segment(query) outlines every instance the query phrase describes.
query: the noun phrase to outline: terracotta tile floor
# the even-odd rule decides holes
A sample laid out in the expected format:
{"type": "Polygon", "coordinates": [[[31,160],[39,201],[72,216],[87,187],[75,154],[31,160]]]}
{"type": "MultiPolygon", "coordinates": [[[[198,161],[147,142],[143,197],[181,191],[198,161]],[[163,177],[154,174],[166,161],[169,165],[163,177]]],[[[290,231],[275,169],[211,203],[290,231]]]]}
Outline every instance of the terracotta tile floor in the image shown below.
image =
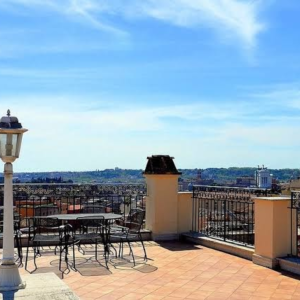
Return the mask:
{"type": "MultiPolygon", "coordinates": [[[[240,300],[247,299],[300,299],[300,277],[287,273],[283,273],[258,266],[247,260],[201,246],[175,242],[157,244],[150,241],[147,245],[147,255],[153,259],[144,264],[139,264],[134,268],[130,265],[115,266],[110,265],[108,270],[94,262],[87,262],[78,256],[78,266],[79,272],[72,271],[62,279],[83,300],[94,299],[109,300],[120,299],[124,300],[139,299],[147,300],[160,299],[168,300],[179,299],[194,299],[198,300],[205,299],[209,300],[216,299],[235,299],[240,300]]],[[[57,257],[45,255],[38,259],[39,272],[46,272],[57,271],[57,257]]],[[[133,249],[138,256],[143,254],[137,244],[133,249]]],[[[21,274],[28,274],[23,268],[19,268],[21,274]]]]}

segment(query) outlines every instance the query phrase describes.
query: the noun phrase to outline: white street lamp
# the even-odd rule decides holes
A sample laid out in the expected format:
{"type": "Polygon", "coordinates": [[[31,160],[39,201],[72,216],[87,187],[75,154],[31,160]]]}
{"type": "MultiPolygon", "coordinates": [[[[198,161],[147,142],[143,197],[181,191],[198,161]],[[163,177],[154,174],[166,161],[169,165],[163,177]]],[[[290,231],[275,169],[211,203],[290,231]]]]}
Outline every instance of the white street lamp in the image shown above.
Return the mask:
{"type": "Polygon", "coordinates": [[[0,157],[5,164],[4,167],[4,199],[3,246],[3,252],[2,261],[0,267],[0,291],[10,291],[25,288],[25,284],[23,283],[19,274],[18,266],[16,265],[14,257],[14,230],[13,207],[13,190],[12,183],[13,171],[12,164],[19,156],[22,138],[23,133],[28,130],[23,128],[16,117],[11,117],[9,109],[7,112],[7,116],[2,117],[0,121],[0,157]]]}

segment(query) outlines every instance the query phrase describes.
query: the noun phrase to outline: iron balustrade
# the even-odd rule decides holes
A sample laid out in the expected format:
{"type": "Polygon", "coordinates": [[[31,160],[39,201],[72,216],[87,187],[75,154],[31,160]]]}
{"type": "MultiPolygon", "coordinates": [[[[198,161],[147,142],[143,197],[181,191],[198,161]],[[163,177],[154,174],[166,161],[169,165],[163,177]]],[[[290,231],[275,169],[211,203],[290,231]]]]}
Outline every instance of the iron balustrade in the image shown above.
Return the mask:
{"type": "Polygon", "coordinates": [[[291,191],[291,207],[290,205],[291,213],[291,255],[294,256],[300,257],[300,191],[291,191]]]}
{"type": "Polygon", "coordinates": [[[193,200],[192,223],[192,231],[214,238],[247,246],[254,246],[254,224],[254,205],[253,198],[259,196],[267,196],[271,191],[266,189],[248,188],[242,188],[218,186],[204,186],[200,185],[193,187],[193,200]]]}
{"type": "MultiPolygon", "coordinates": [[[[86,212],[89,213],[111,212],[124,215],[124,217],[129,213],[130,209],[139,207],[145,209],[145,202],[144,197],[146,194],[146,186],[143,184],[14,184],[13,189],[13,197],[16,214],[20,215],[20,224],[21,228],[27,226],[28,217],[37,216],[45,216],[57,214],[74,213],[86,212]]],[[[0,186],[0,205],[3,205],[3,186],[0,186]]],[[[0,209],[0,218],[2,213],[0,209]]]]}
{"type": "MultiPolygon", "coordinates": [[[[62,183],[14,183],[13,186],[14,195],[22,195],[26,196],[35,195],[47,195],[51,194],[60,195],[82,195],[105,194],[116,194],[129,195],[133,193],[146,193],[146,185],[142,183],[140,184],[121,183],[119,184],[84,184],[62,183]]],[[[0,194],[2,194],[4,189],[4,184],[0,184],[0,194]]]]}

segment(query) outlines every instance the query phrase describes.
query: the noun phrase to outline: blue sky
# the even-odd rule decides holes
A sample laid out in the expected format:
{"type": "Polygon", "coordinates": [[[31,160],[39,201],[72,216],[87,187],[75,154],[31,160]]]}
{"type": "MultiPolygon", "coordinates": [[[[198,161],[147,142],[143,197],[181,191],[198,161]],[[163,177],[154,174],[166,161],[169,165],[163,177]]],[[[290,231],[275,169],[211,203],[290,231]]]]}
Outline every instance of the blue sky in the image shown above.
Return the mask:
{"type": "Polygon", "coordinates": [[[300,141],[298,137],[300,126],[300,30],[300,3],[296,0],[282,1],[276,0],[85,0],[0,0],[0,106],[3,116],[9,107],[29,131],[24,136],[20,159],[15,164],[15,171],[93,170],[118,167],[143,169],[146,164],[146,157],[153,154],[168,154],[174,156],[178,168],[195,168],[266,165],[271,168],[299,168],[300,141]]]}

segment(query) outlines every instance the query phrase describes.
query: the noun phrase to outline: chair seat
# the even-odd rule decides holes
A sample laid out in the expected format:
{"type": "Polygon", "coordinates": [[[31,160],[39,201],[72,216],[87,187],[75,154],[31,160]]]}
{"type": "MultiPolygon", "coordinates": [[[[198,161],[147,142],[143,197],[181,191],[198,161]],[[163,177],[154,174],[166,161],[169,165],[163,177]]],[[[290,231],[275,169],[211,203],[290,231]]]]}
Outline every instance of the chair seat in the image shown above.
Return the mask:
{"type": "Polygon", "coordinates": [[[101,235],[98,233],[83,233],[81,234],[75,234],[74,236],[74,240],[81,240],[79,241],[86,240],[101,240],[103,239],[101,235]]]}
{"type": "Polygon", "coordinates": [[[32,240],[34,242],[55,242],[59,243],[60,241],[60,237],[55,235],[48,235],[36,234],[32,240]]]}
{"type": "Polygon", "coordinates": [[[128,233],[122,234],[114,233],[109,236],[109,238],[111,243],[115,243],[129,241],[136,241],[140,240],[140,238],[139,234],[132,233],[128,233]]]}
{"type": "Polygon", "coordinates": [[[19,230],[22,236],[23,235],[28,235],[26,236],[30,235],[33,235],[35,233],[36,229],[37,228],[33,228],[27,227],[26,228],[22,228],[19,230]]]}
{"type": "Polygon", "coordinates": [[[124,233],[128,232],[129,228],[127,227],[116,224],[112,224],[114,225],[110,225],[109,230],[111,234],[120,233],[124,233]]]}

